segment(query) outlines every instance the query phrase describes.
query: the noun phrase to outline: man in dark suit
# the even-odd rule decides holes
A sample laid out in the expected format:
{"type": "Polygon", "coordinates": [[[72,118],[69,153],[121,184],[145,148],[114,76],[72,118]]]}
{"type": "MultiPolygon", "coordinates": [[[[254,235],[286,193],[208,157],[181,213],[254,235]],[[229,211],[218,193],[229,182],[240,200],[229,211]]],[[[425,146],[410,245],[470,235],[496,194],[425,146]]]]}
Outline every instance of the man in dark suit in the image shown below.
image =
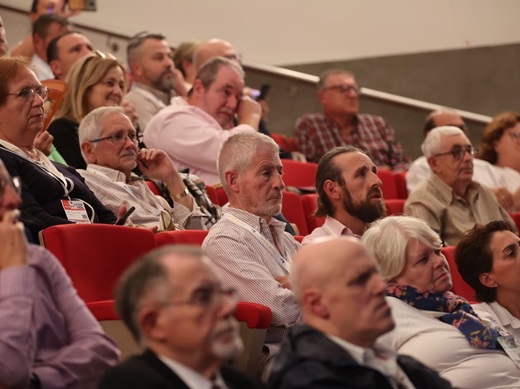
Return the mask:
{"type": "Polygon", "coordinates": [[[261,386],[243,374],[231,368],[222,366],[223,362],[231,359],[242,350],[242,342],[238,334],[234,311],[236,303],[234,290],[223,289],[219,280],[208,264],[209,260],[199,248],[188,246],[169,246],[151,252],[138,261],[123,275],[116,293],[116,308],[137,341],[146,348],[142,355],[132,357],[109,371],[100,385],[100,389],[117,388],[167,388],[206,389],[260,388],[261,386]]]}
{"type": "Polygon", "coordinates": [[[393,329],[395,325],[391,314],[391,310],[385,299],[386,283],[378,273],[375,261],[371,258],[360,241],[356,238],[343,236],[338,238],[323,238],[302,248],[294,257],[290,280],[291,287],[300,305],[305,323],[292,328],[280,352],[275,358],[269,381],[271,389],[344,388],[367,388],[376,389],[409,388],[452,388],[449,383],[432,370],[410,357],[400,356],[391,351],[376,345],[376,338],[393,329]]]}

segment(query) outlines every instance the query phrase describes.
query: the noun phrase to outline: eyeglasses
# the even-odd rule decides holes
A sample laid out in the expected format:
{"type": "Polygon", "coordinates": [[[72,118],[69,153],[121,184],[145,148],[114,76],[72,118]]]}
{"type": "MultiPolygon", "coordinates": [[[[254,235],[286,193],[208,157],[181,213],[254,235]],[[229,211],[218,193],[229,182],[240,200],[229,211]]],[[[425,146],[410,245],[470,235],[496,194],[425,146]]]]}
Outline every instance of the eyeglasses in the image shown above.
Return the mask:
{"type": "Polygon", "coordinates": [[[452,155],[452,156],[456,161],[461,160],[464,156],[466,152],[472,156],[474,156],[478,151],[478,149],[471,146],[467,146],[463,147],[457,147],[453,149],[450,151],[442,153],[434,154],[435,157],[438,157],[448,155],[452,155]]]}
{"type": "Polygon", "coordinates": [[[98,57],[102,59],[109,59],[116,60],[116,58],[113,54],[109,53],[105,53],[99,50],[94,50],[94,54],[98,57]]]}
{"type": "Polygon", "coordinates": [[[323,87],[322,90],[326,91],[327,90],[337,90],[340,92],[345,94],[351,91],[355,92],[356,94],[360,94],[361,88],[357,85],[352,85],[342,84],[344,85],[339,85],[323,87]]]}
{"type": "Polygon", "coordinates": [[[118,133],[105,137],[92,140],[90,140],[91,143],[95,143],[100,142],[106,140],[111,140],[114,145],[119,146],[125,144],[126,140],[127,139],[128,139],[133,143],[137,143],[138,139],[137,133],[135,132],[118,132],[118,133]]]}
{"type": "Polygon", "coordinates": [[[520,139],[520,132],[507,132],[510,137],[515,141],[519,141],[520,139]]]}
{"type": "Polygon", "coordinates": [[[234,301],[238,301],[238,294],[237,290],[233,288],[211,287],[200,287],[194,291],[190,298],[186,300],[182,301],[173,301],[168,303],[164,305],[164,307],[168,306],[189,305],[201,307],[206,308],[219,306],[222,302],[225,297],[234,301]]]}
{"type": "Polygon", "coordinates": [[[39,85],[35,87],[24,87],[17,92],[11,93],[6,93],[9,95],[14,95],[18,97],[21,97],[25,102],[32,101],[36,93],[42,100],[44,100],[45,101],[48,95],[48,87],[41,85],[39,85]]]}
{"type": "Polygon", "coordinates": [[[22,185],[21,178],[16,176],[14,177],[0,178],[0,202],[3,201],[8,186],[10,186],[18,195],[22,195],[21,194],[22,185]]]}

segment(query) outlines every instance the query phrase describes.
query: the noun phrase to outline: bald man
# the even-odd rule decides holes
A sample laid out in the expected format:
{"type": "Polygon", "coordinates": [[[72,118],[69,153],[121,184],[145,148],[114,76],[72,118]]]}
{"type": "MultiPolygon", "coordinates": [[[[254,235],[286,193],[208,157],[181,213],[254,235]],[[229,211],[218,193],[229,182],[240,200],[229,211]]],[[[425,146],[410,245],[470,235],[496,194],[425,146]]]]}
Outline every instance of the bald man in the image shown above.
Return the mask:
{"type": "Polygon", "coordinates": [[[374,346],[376,339],[395,327],[390,308],[385,299],[386,283],[379,274],[375,263],[359,240],[344,236],[337,238],[324,238],[301,249],[294,258],[290,279],[291,287],[301,308],[305,324],[295,326],[291,331],[279,354],[275,359],[269,382],[272,389],[321,388],[439,388],[451,388],[450,384],[433,371],[412,358],[404,356],[398,356],[391,351],[374,346]]]}
{"type": "Polygon", "coordinates": [[[196,70],[198,71],[202,66],[206,62],[210,59],[216,57],[224,57],[236,62],[236,63],[240,65],[240,57],[230,42],[220,39],[211,39],[204,42],[199,45],[196,50],[193,57],[193,62],[196,70]]]}

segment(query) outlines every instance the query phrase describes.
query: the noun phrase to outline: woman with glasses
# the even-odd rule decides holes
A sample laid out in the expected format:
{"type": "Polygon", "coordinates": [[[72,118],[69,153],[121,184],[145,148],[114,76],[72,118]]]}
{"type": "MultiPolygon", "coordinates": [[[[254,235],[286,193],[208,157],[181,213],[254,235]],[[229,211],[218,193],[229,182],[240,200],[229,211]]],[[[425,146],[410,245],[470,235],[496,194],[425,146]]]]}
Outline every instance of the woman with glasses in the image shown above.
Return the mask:
{"type": "Polygon", "coordinates": [[[22,195],[21,220],[36,236],[39,231],[51,225],[79,222],[97,222],[113,224],[116,220],[114,214],[105,208],[88,188],[75,169],[50,161],[46,155],[35,147],[35,138],[42,131],[44,122],[43,105],[48,92],[46,88],[42,86],[26,60],[20,57],[0,58],[0,157],[12,177],[20,177],[22,184],[22,195]]]}
{"type": "Polygon", "coordinates": [[[422,221],[413,217],[394,216],[379,220],[363,235],[362,240],[368,250],[379,264],[382,277],[388,282],[386,290],[387,300],[391,307],[395,323],[395,329],[379,338],[378,342],[387,346],[401,354],[409,355],[435,370],[456,388],[518,388],[520,384],[520,368],[508,357],[499,344],[499,335],[490,323],[481,319],[465,299],[450,292],[452,282],[449,266],[441,251],[442,243],[437,234],[422,221]]]}
{"type": "Polygon", "coordinates": [[[500,191],[494,191],[500,203],[504,205],[507,209],[513,212],[520,211],[520,113],[512,112],[504,112],[494,117],[491,122],[487,125],[483,133],[483,137],[479,149],[478,158],[482,159],[493,165],[495,177],[500,186],[500,191]]]}
{"type": "Polygon", "coordinates": [[[63,100],[54,117],[48,130],[54,137],[54,144],[58,151],[68,164],[78,169],[86,169],[86,163],[81,154],[78,136],[78,126],[82,119],[90,112],[96,108],[107,106],[122,106],[122,99],[127,89],[126,73],[122,65],[112,56],[96,51],[96,52],[80,59],[73,65],[67,77],[68,87],[63,100]]]}

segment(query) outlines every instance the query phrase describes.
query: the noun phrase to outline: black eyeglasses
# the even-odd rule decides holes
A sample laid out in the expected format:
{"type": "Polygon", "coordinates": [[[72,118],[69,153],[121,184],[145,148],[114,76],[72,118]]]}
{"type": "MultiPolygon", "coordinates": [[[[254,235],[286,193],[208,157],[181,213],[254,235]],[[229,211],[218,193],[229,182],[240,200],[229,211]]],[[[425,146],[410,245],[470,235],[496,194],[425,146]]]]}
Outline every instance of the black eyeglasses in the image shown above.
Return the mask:
{"type": "Polygon", "coordinates": [[[339,85],[323,87],[322,90],[337,90],[342,93],[348,93],[351,91],[355,92],[356,94],[360,94],[361,88],[357,85],[352,85],[342,84],[344,85],[339,85]]]}
{"type": "Polygon", "coordinates": [[[138,139],[137,133],[135,132],[118,132],[118,133],[105,137],[92,140],[90,140],[91,143],[95,143],[100,142],[106,140],[111,140],[114,145],[119,146],[123,145],[126,141],[127,137],[132,143],[137,143],[138,139]]]}
{"type": "Polygon", "coordinates": [[[25,101],[32,101],[36,93],[42,100],[44,100],[45,101],[48,95],[48,87],[41,85],[39,85],[35,87],[24,87],[17,92],[11,93],[6,93],[9,95],[14,95],[21,98],[25,101]]]}
{"type": "Polygon", "coordinates": [[[19,195],[21,195],[22,185],[21,178],[16,176],[14,177],[0,178],[0,202],[3,201],[8,186],[9,186],[19,195]]]}
{"type": "Polygon", "coordinates": [[[224,297],[225,297],[234,301],[238,301],[238,293],[236,289],[232,288],[210,287],[200,287],[194,291],[189,299],[182,301],[173,301],[163,305],[164,307],[168,306],[189,305],[197,306],[206,308],[219,306],[222,302],[224,297]]]}
{"type": "Polygon", "coordinates": [[[474,156],[478,151],[478,149],[471,146],[466,146],[464,147],[457,147],[451,150],[451,151],[435,154],[433,155],[436,157],[451,155],[456,161],[461,160],[464,156],[466,152],[472,156],[474,156]]]}

